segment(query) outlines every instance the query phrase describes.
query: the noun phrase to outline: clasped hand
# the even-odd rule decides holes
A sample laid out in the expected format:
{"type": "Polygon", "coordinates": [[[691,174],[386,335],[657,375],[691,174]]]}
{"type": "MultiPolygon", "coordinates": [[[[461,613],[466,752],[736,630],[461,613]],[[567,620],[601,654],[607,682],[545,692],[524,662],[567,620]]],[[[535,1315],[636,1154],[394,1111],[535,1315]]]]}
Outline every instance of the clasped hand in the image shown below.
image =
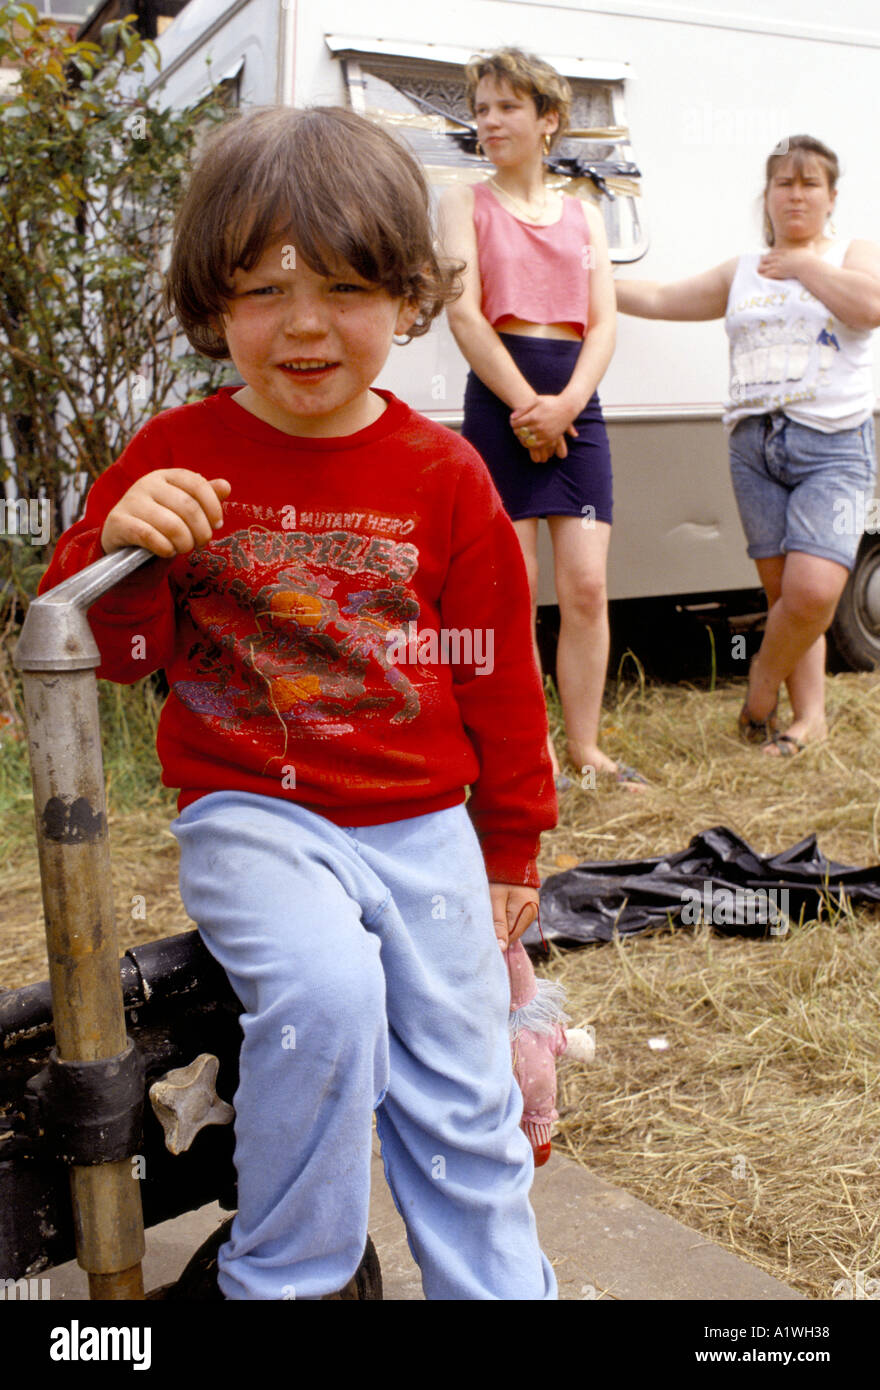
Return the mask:
{"type": "Polygon", "coordinates": [[[815,258],[813,253],[805,248],[792,248],[788,249],[771,249],[762,256],[757,266],[758,274],[765,278],[778,279],[798,279],[806,261],[815,258]]]}
{"type": "Polygon", "coordinates": [[[542,463],[556,455],[563,460],[567,455],[566,435],[576,438],[577,432],[572,421],[575,413],[560,395],[538,395],[529,405],[512,412],[510,419],[511,426],[520,442],[528,449],[533,462],[542,463]]]}

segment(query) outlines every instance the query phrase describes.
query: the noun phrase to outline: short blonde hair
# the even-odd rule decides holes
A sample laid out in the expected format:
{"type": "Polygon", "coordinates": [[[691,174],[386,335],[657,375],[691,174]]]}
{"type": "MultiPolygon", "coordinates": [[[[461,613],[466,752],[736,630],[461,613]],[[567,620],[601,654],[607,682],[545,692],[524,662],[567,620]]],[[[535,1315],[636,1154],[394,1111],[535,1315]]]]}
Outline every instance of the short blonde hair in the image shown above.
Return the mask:
{"type": "Polygon", "coordinates": [[[465,66],[466,93],[471,112],[475,112],[476,85],[485,77],[491,77],[498,85],[506,81],[518,94],[530,96],[534,102],[539,118],[555,111],[559,118],[558,128],[550,138],[551,147],[562,139],[569,125],[572,100],[572,92],[569,83],[552,66],[533,54],[528,54],[516,48],[504,48],[487,55],[475,55],[465,66]]]}

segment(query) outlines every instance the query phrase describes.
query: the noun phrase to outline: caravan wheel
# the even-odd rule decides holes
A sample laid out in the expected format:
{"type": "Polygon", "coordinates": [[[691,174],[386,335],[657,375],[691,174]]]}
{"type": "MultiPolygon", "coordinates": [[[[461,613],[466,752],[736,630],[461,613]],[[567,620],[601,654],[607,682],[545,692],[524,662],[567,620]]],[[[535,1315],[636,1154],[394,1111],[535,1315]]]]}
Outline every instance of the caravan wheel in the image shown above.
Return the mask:
{"type": "Polygon", "coordinates": [[[880,664],[880,534],[871,533],[863,536],[854,567],[841,597],[829,634],[831,640],[843,662],[853,670],[875,670],[880,664]]]}

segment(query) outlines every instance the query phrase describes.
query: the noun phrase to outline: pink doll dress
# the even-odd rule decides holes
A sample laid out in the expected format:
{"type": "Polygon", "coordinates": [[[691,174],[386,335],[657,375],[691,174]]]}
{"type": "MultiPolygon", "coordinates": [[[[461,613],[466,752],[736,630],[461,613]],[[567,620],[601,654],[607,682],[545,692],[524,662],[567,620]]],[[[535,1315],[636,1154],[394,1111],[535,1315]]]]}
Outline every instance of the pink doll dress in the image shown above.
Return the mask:
{"type": "Polygon", "coordinates": [[[550,1156],[550,1141],[553,1124],[558,1118],[556,1107],[556,1058],[566,1052],[567,1042],[564,1025],[568,1020],[563,1010],[565,992],[562,986],[546,980],[537,981],[529,956],[519,940],[509,945],[506,956],[511,992],[510,1017],[509,1023],[514,1073],[523,1096],[523,1114],[521,1126],[531,1143],[536,1167],[544,1164],[550,1156]]]}

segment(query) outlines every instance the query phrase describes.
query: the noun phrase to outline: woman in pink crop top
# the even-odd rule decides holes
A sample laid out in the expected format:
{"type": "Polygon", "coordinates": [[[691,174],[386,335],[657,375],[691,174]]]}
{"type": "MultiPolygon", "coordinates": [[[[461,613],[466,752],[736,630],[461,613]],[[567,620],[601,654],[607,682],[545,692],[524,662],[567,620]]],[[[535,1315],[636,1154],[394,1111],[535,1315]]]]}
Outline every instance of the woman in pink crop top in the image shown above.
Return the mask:
{"type": "MultiPolygon", "coordinates": [[[[561,622],[557,654],[557,681],[565,720],[567,757],[584,776],[581,786],[595,786],[596,775],[608,775],[633,788],[645,780],[608,757],[598,746],[600,712],[609,651],[606,574],[612,512],[611,460],[597,389],[610,360],[615,338],[615,297],[602,216],[593,206],[550,189],[544,180],[543,156],[565,131],[571,100],[569,84],[548,64],[515,48],[472,59],[466,69],[468,97],[476,120],[479,144],[497,171],[485,184],[449,187],[441,202],[441,223],[446,252],[466,262],[463,295],[447,309],[454,337],[471,367],[466,388],[463,433],[484,458],[519,535],[535,605],[538,585],[538,520],[545,516],[551,533],[561,622]]],[[[549,746],[560,789],[571,784],[563,777],[550,739],[549,746]]]]}

